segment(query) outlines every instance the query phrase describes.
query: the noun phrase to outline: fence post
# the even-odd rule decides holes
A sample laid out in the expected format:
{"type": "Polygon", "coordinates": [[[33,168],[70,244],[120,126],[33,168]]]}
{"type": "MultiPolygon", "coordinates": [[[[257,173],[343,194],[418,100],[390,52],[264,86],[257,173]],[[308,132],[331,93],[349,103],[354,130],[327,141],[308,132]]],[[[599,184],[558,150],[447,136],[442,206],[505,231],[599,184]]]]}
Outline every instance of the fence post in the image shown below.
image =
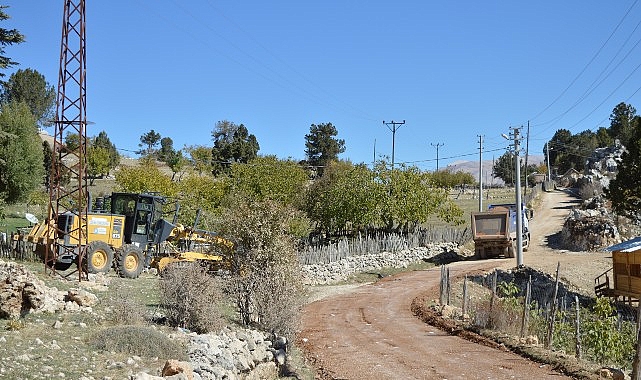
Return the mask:
{"type": "Polygon", "coordinates": [[[529,323],[530,300],[531,298],[531,283],[532,279],[530,274],[528,282],[526,286],[526,293],[524,303],[521,329],[520,334],[520,338],[523,338],[528,327],[529,323]]]}
{"type": "Polygon", "coordinates": [[[450,305],[450,295],[451,291],[450,274],[450,268],[448,267],[446,267],[446,299],[447,305],[450,305]]]}
{"type": "Polygon", "coordinates": [[[634,380],[641,380],[641,299],[638,304],[637,317],[637,335],[636,350],[635,355],[633,361],[631,379],[634,380]]]}
{"type": "Polygon", "coordinates": [[[576,313],[575,322],[575,327],[576,347],[575,354],[577,359],[581,359],[581,347],[580,324],[580,307],[579,300],[577,295],[575,295],[575,309],[576,313]]]}
{"type": "Polygon", "coordinates": [[[490,303],[488,322],[489,327],[492,328],[494,327],[493,314],[493,310],[496,296],[497,280],[498,272],[499,271],[495,270],[493,275],[492,282],[492,291],[490,303]]]}
{"type": "Polygon", "coordinates": [[[440,305],[444,305],[445,300],[444,299],[444,293],[445,280],[444,278],[445,266],[442,265],[440,268],[440,285],[439,290],[440,292],[439,297],[439,301],[440,305]]]}
{"type": "Polygon", "coordinates": [[[557,298],[559,279],[560,261],[557,264],[556,274],[555,287],[552,301],[551,314],[549,319],[549,323],[546,340],[546,347],[549,351],[552,346],[555,319],[556,315],[557,307],[557,298]]]}
{"type": "Polygon", "coordinates": [[[464,278],[463,289],[463,293],[462,310],[462,314],[464,317],[467,313],[467,305],[468,307],[467,300],[467,296],[468,292],[467,285],[468,287],[467,280],[467,276],[466,274],[464,278]]]}

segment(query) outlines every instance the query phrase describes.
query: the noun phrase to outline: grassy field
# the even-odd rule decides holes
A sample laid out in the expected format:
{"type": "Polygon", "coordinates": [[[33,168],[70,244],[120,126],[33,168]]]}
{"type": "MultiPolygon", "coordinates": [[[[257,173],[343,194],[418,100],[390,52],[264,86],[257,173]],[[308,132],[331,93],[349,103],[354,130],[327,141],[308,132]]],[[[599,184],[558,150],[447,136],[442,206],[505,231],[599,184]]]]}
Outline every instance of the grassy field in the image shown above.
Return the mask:
{"type": "MultiPolygon", "coordinates": [[[[479,211],[478,191],[468,190],[462,193],[456,190],[452,190],[450,193],[450,199],[463,210],[464,214],[462,218],[464,224],[459,227],[463,227],[469,224],[471,217],[471,213],[479,211]]],[[[515,194],[513,188],[493,188],[491,189],[484,189],[483,194],[483,200],[482,205],[483,211],[487,210],[488,204],[515,203],[515,194]]],[[[426,225],[432,227],[445,227],[449,226],[447,223],[441,220],[435,215],[431,219],[427,221],[426,225]]]]}

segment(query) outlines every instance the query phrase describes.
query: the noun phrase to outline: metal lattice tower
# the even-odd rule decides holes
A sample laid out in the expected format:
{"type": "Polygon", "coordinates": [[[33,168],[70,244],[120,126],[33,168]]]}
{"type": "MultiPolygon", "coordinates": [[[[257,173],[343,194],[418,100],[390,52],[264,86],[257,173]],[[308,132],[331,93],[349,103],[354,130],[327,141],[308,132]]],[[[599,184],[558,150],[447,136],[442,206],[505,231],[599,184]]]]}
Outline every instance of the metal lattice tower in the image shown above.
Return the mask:
{"type": "Polygon", "coordinates": [[[57,101],[51,177],[49,193],[49,211],[48,236],[54,236],[54,242],[46,245],[45,262],[46,270],[53,268],[59,255],[77,253],[78,257],[79,279],[82,280],[86,273],[81,269],[85,254],[82,243],[87,235],[85,223],[76,223],[80,227],[75,230],[64,231],[65,226],[58,225],[59,216],[69,212],[81,220],[87,220],[88,202],[88,194],[86,178],[87,161],[86,156],[86,79],[85,0],[66,0],[64,6],[57,101]],[[78,147],[69,151],[64,143],[64,136],[69,133],[79,136],[78,147]],[[75,235],[79,238],[69,240],[68,244],[59,244],[57,240],[66,234],[68,238],[75,235]]]}

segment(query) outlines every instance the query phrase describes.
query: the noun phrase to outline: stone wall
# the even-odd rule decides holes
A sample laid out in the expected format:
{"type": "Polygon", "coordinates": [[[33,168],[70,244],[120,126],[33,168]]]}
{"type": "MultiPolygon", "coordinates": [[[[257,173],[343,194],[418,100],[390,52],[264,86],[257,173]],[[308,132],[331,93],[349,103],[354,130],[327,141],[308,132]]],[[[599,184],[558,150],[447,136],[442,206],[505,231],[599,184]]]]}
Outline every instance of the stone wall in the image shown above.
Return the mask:
{"type": "Polygon", "coordinates": [[[199,334],[178,330],[177,334],[187,334],[189,339],[188,350],[189,362],[182,362],[168,361],[162,371],[162,376],[153,376],[143,372],[133,375],[131,380],[185,379],[192,380],[245,380],[278,378],[278,366],[285,364],[286,348],[283,339],[271,339],[265,334],[256,330],[244,329],[233,329],[228,327],[219,333],[199,334]]]}
{"type": "Polygon", "coordinates": [[[331,284],[343,281],[353,274],[360,272],[374,271],[384,268],[406,268],[411,264],[419,261],[430,260],[437,262],[449,262],[464,254],[456,243],[441,243],[437,244],[433,244],[427,247],[418,247],[395,252],[383,252],[375,254],[357,255],[346,258],[327,264],[311,264],[302,266],[303,276],[303,280],[306,285],[316,285],[331,284]]]}

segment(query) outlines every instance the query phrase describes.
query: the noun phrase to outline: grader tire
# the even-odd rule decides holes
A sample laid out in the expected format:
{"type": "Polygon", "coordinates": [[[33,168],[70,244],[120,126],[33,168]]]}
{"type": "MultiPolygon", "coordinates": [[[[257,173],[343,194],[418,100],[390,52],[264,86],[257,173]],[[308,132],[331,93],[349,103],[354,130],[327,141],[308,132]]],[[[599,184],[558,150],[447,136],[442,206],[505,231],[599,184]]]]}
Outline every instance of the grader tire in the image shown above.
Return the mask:
{"type": "Polygon", "coordinates": [[[112,249],[106,242],[98,241],[93,241],[87,247],[85,260],[83,264],[86,266],[88,273],[107,273],[112,266],[114,254],[112,249]]]}
{"type": "Polygon", "coordinates": [[[119,248],[116,253],[116,269],[120,277],[134,279],[139,277],[144,267],[145,259],[143,252],[139,247],[131,244],[126,244],[119,248]]]}

